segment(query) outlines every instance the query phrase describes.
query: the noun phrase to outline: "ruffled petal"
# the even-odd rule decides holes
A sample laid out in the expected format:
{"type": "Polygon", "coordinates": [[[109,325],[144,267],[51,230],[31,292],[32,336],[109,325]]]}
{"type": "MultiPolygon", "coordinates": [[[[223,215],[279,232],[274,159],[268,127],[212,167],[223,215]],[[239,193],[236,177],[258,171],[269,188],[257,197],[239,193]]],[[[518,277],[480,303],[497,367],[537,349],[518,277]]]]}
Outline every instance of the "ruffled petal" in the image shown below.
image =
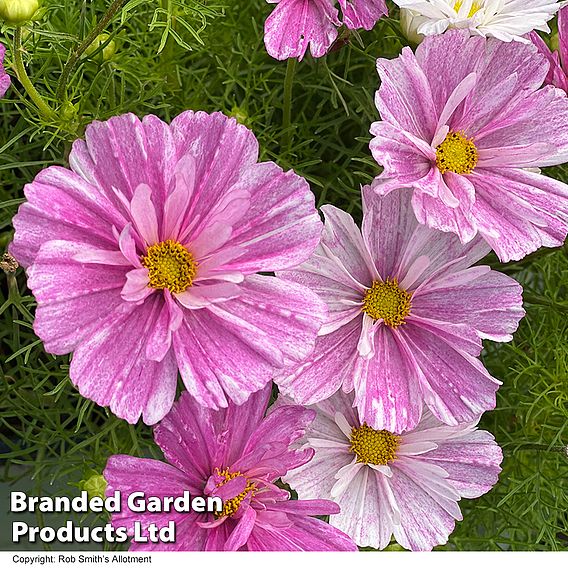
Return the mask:
{"type": "Polygon", "coordinates": [[[238,298],[219,304],[212,304],[205,309],[192,311],[176,334],[174,343],[182,377],[189,391],[204,404],[213,408],[227,405],[225,393],[238,404],[242,404],[251,393],[260,389],[282,369],[298,365],[313,350],[317,333],[326,316],[325,306],[317,296],[305,288],[290,282],[284,282],[273,277],[251,276],[240,285],[241,294],[238,298]]]}
{"type": "Polygon", "coordinates": [[[292,58],[302,59],[309,46],[312,57],[321,57],[325,55],[337,36],[337,26],[341,24],[338,19],[338,13],[334,5],[336,0],[279,0],[278,5],[267,19],[265,23],[264,36],[265,45],[269,54],[276,59],[281,60],[292,58]]]}
{"type": "Polygon", "coordinates": [[[98,328],[92,330],[87,339],[76,348],[70,365],[70,378],[81,394],[102,406],[109,406],[112,412],[131,423],[135,423],[142,414],[145,424],[154,424],[170,410],[175,394],[177,375],[176,361],[171,350],[160,363],[147,360],[145,354],[148,338],[157,318],[164,299],[156,295],[144,304],[125,314],[112,314],[105,320],[101,321],[98,328]]]}
{"type": "Polygon", "coordinates": [[[275,381],[284,393],[294,399],[297,403],[306,405],[325,400],[339,389],[353,370],[358,358],[357,347],[361,328],[360,317],[334,332],[318,338],[313,352],[291,375],[275,377],[275,381]]]}
{"type": "Polygon", "coordinates": [[[408,355],[414,362],[415,371],[419,378],[425,402],[435,415],[446,424],[454,424],[471,421],[484,412],[495,408],[495,394],[500,383],[487,372],[480,361],[462,351],[457,350],[433,332],[409,323],[398,330],[408,348],[408,355]]]}
{"type": "Polygon", "coordinates": [[[371,427],[378,430],[383,429],[398,433],[414,427],[420,419],[422,407],[422,396],[412,365],[408,360],[404,348],[397,339],[397,333],[381,325],[375,333],[375,353],[372,359],[358,359],[355,374],[355,398],[354,403],[358,409],[361,422],[365,422],[371,427]]]}
{"type": "Polygon", "coordinates": [[[33,292],[38,302],[35,316],[34,329],[37,335],[44,341],[45,349],[51,353],[61,355],[71,352],[83,341],[90,337],[108,317],[117,317],[121,314],[130,312],[132,308],[122,300],[120,292],[126,278],[127,267],[115,265],[85,264],[73,260],[77,254],[92,250],[84,245],[65,241],[50,241],[43,245],[36,257],[33,265],[28,271],[28,285],[33,292]]]}
{"type": "Polygon", "coordinates": [[[250,206],[240,223],[234,227],[227,246],[243,250],[240,254],[225,266],[225,270],[237,270],[247,273],[281,270],[294,267],[303,262],[313,253],[320,240],[323,227],[315,206],[314,196],[305,180],[292,171],[284,172],[275,163],[268,162],[258,164],[248,170],[234,187],[232,191],[247,190],[250,194],[250,206]]]}
{"type": "MultiPolygon", "coordinates": [[[[115,491],[120,491],[120,510],[112,515],[111,521],[114,527],[126,527],[130,535],[134,533],[134,522],[139,522],[144,530],[153,522],[159,527],[166,526],[170,520],[179,521],[187,514],[172,512],[153,513],[149,512],[132,512],[128,506],[128,497],[134,492],[144,492],[145,498],[152,497],[181,497],[188,488],[186,474],[171,465],[157,460],[138,458],[126,455],[113,455],[108,460],[103,474],[107,483],[106,496],[113,496],[115,491]]],[[[194,513],[189,513],[193,518],[198,516],[194,513]]]]}
{"type": "Polygon", "coordinates": [[[26,267],[32,263],[42,244],[49,240],[66,240],[84,244],[92,247],[117,250],[117,240],[112,231],[112,226],[123,227],[125,218],[98,188],[86,182],[75,173],[57,166],[52,166],[40,172],[32,183],[25,186],[26,203],[22,204],[13,220],[13,224],[16,230],[10,250],[19,263],[26,267]]]}
{"type": "Polygon", "coordinates": [[[342,10],[343,23],[350,29],[358,29],[362,28],[366,30],[371,30],[379,19],[383,16],[388,14],[388,10],[384,0],[338,0],[342,10]]]}
{"type": "Polygon", "coordinates": [[[522,307],[522,287],[512,278],[494,271],[490,271],[480,275],[475,269],[468,269],[462,273],[457,273],[435,281],[425,286],[413,296],[412,303],[413,307],[412,311],[413,315],[432,320],[456,323],[463,323],[476,330],[481,338],[497,341],[510,341],[512,336],[525,312],[522,307]],[[472,273],[472,280],[463,281],[467,273],[472,273]]]}

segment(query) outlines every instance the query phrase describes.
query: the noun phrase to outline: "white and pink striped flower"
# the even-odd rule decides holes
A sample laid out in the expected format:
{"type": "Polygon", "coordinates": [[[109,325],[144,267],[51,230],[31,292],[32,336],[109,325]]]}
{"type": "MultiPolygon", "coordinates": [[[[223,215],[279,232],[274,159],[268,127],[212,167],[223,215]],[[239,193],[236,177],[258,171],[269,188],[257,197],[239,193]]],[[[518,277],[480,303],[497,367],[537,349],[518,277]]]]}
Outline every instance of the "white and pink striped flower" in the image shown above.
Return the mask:
{"type": "Polygon", "coordinates": [[[568,162],[568,99],[563,91],[549,85],[541,88],[549,70],[547,61],[534,45],[515,42],[507,43],[492,38],[472,37],[465,30],[450,30],[442,35],[427,37],[413,53],[407,46],[395,60],[379,59],[377,65],[382,84],[376,94],[376,104],[382,120],[371,124],[371,152],[383,171],[374,181],[374,189],[382,195],[392,191],[411,191],[414,211],[420,222],[440,231],[457,233],[463,243],[469,243],[478,233],[487,241],[502,261],[518,260],[541,247],[557,247],[562,245],[568,233],[568,185],[540,173],[540,168],[568,162]]]}
{"type": "MultiPolygon", "coordinates": [[[[489,432],[477,429],[477,420],[457,426],[444,425],[426,411],[417,427],[398,435],[386,430],[375,430],[360,421],[353,407],[353,397],[340,392],[327,400],[311,407],[318,413],[298,444],[303,449],[313,449],[315,454],[311,461],[287,473],[283,479],[297,492],[299,499],[331,499],[341,507],[341,513],[330,517],[330,524],[347,534],[360,546],[382,549],[389,544],[393,535],[398,543],[408,549],[422,551],[444,544],[462,516],[458,502],[463,498],[472,499],[487,493],[497,481],[503,454],[489,432]]],[[[278,404],[287,404],[283,399],[278,404]]]]}
{"type": "Polygon", "coordinates": [[[362,419],[374,428],[400,432],[416,427],[425,404],[439,420],[451,425],[470,421],[483,412],[495,408],[495,394],[500,383],[488,373],[479,359],[483,339],[509,342],[523,315],[521,286],[513,279],[486,266],[471,266],[489,252],[489,248],[480,237],[465,245],[454,235],[430,229],[417,221],[412,209],[410,192],[396,191],[380,198],[369,186],[363,189],[363,220],[361,233],[350,215],[330,205],[323,206],[325,226],[321,244],[306,262],[294,269],[279,274],[282,278],[308,287],[322,298],[328,306],[329,316],[322,328],[314,352],[292,374],[275,379],[283,391],[301,405],[321,402],[341,388],[345,392],[355,391],[355,401],[362,419]]]}

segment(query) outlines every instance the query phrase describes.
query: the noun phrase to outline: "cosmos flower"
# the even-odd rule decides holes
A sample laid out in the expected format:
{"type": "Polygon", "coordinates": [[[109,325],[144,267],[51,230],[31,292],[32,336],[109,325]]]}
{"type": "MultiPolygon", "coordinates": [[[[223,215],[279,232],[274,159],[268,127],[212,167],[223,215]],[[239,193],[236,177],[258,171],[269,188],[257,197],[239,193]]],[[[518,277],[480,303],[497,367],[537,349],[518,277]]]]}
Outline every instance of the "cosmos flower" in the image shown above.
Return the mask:
{"type": "Polygon", "coordinates": [[[0,43],[0,98],[4,96],[10,85],[11,81],[9,75],[5,71],[3,65],[4,58],[5,54],[5,47],[0,43]]]}
{"type": "Polygon", "coordinates": [[[514,41],[528,42],[523,36],[532,30],[551,31],[546,22],[552,19],[563,3],[558,0],[393,0],[401,9],[409,13],[404,15],[406,20],[412,19],[413,27],[417,34],[424,36],[440,35],[450,28],[467,28],[471,34],[486,37],[493,37],[506,42],[514,41]]]}
{"type": "Polygon", "coordinates": [[[479,232],[503,261],[518,260],[542,246],[551,247],[561,246],[568,232],[568,185],[540,174],[538,168],[560,164],[568,160],[568,101],[564,92],[551,86],[541,87],[548,71],[548,64],[533,44],[505,43],[497,40],[471,36],[465,31],[451,30],[440,36],[428,37],[418,47],[415,55],[408,47],[394,60],[379,59],[377,64],[382,83],[376,97],[376,104],[383,120],[371,126],[372,140],[370,146],[373,156],[384,169],[372,185],[381,194],[402,188],[413,188],[413,209],[419,221],[435,229],[458,234],[463,243],[470,242],[479,232]]]}
{"type": "Polygon", "coordinates": [[[338,0],[342,13],[342,20],[340,20],[336,0],[266,0],[270,3],[278,4],[265,23],[265,45],[269,54],[279,60],[294,58],[303,59],[309,45],[312,57],[321,57],[325,55],[337,37],[337,28],[343,24],[350,29],[362,29],[371,30],[379,19],[388,13],[385,0],[338,0]]]}
{"type": "Polygon", "coordinates": [[[316,412],[297,406],[288,406],[277,409],[264,418],[272,389],[268,386],[251,396],[241,407],[231,403],[227,409],[214,411],[200,406],[184,392],[171,411],[154,430],[154,437],[169,463],[121,455],[111,456],[103,473],[107,481],[107,496],[120,490],[122,501],[121,511],[113,515],[112,522],[115,527],[127,527],[132,535],[134,521],[141,521],[143,528],[154,522],[161,527],[173,520],[176,525],[176,543],[132,544],[131,550],[318,550],[358,550],[350,538],[313,515],[336,515],[339,511],[337,504],[324,500],[290,500],[290,494],[273,484],[279,477],[310,460],[314,453],[312,449],[296,450],[289,446],[303,435],[316,412]],[[128,496],[135,491],[143,491],[147,497],[180,497],[186,489],[193,496],[217,496],[223,500],[223,511],[216,513],[132,513],[127,505],[128,496]]]}
{"type": "Polygon", "coordinates": [[[476,428],[477,420],[457,426],[443,425],[427,411],[416,428],[398,435],[386,430],[377,430],[360,421],[352,405],[352,396],[340,392],[329,399],[313,407],[317,412],[316,420],[307,428],[304,438],[295,445],[305,449],[315,449],[315,456],[311,461],[288,473],[283,479],[297,492],[300,499],[333,499],[341,508],[340,514],[330,517],[330,523],[350,536],[358,545],[382,549],[389,545],[393,533],[397,542],[407,549],[423,551],[445,543],[462,515],[458,503],[461,498],[476,498],[488,492],[497,481],[503,454],[490,433],[476,428]]]}
{"type": "Polygon", "coordinates": [[[258,143],[250,130],[223,115],[189,111],[181,114],[169,125],[150,115],[141,120],[130,114],[104,121],[91,123],[83,140],[76,141],[70,156],[71,170],[53,166],[44,170],[24,189],[27,199],[14,219],[15,235],[10,252],[27,269],[29,285],[38,303],[34,328],[48,352],[59,355],[73,352],[69,376],[82,394],[134,424],[142,414],[146,424],[156,423],[170,410],[175,395],[178,371],[188,391],[199,403],[212,408],[226,407],[230,399],[239,405],[286,367],[298,364],[311,351],[326,308],[311,291],[256,272],[270,272],[297,265],[311,254],[319,242],[322,227],[308,183],[292,171],[285,173],[272,162],[258,163],[258,143]]]}
{"type": "Polygon", "coordinates": [[[509,341],[523,315],[521,286],[512,279],[485,266],[470,267],[489,252],[489,247],[478,237],[464,247],[456,236],[429,229],[417,222],[412,211],[409,192],[394,192],[383,198],[367,187],[363,189],[363,216],[362,233],[348,214],[332,206],[323,206],[325,225],[321,245],[310,259],[295,269],[279,274],[284,279],[307,286],[320,295],[329,307],[329,318],[322,328],[313,354],[292,374],[276,379],[283,392],[297,403],[307,405],[322,401],[341,388],[345,392],[355,391],[355,402],[362,420],[373,428],[399,432],[414,428],[419,422],[424,402],[439,420],[451,425],[472,421],[483,412],[495,407],[495,393],[500,383],[489,375],[479,360],[483,339],[509,341]]]}
{"type": "Polygon", "coordinates": [[[539,35],[535,32],[531,32],[529,36],[531,40],[539,50],[547,59],[550,65],[549,71],[545,81],[546,84],[551,84],[568,92],[568,76],[566,71],[568,70],[568,7],[563,7],[558,14],[558,51],[552,51],[539,35]]]}

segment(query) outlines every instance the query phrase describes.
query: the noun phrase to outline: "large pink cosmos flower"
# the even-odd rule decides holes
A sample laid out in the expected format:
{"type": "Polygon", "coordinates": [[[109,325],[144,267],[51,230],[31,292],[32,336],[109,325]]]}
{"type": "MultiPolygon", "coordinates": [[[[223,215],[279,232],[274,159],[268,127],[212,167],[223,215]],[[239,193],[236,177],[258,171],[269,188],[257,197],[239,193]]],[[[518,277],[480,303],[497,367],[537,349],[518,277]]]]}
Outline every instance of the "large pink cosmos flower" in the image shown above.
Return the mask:
{"type": "Polygon", "coordinates": [[[294,58],[303,59],[309,45],[312,57],[321,57],[325,55],[337,37],[337,27],[343,23],[350,29],[362,29],[371,30],[379,19],[388,13],[385,0],[338,0],[343,14],[340,22],[336,0],[267,0],[267,2],[279,4],[265,22],[265,44],[269,54],[279,60],[294,58]]]}
{"type": "Polygon", "coordinates": [[[568,6],[561,9],[558,13],[558,35],[559,51],[551,51],[547,44],[543,40],[536,32],[531,32],[529,36],[531,40],[536,46],[541,54],[547,58],[550,66],[548,74],[545,80],[545,84],[550,84],[562,89],[568,93],[568,6]]]}
{"type": "Polygon", "coordinates": [[[34,329],[50,354],[73,353],[69,375],[82,394],[132,423],[142,415],[147,425],[158,422],[171,407],[175,394],[178,370],[188,391],[199,403],[212,408],[226,407],[229,399],[239,404],[270,381],[276,372],[302,361],[311,351],[326,308],[313,292],[270,276],[254,274],[292,267],[306,259],[318,244],[322,227],[308,183],[292,171],[285,173],[272,162],[258,163],[258,143],[250,130],[223,115],[187,111],[168,124],[151,115],[141,120],[129,114],[89,125],[84,141],[76,141],[70,156],[71,170],[53,166],[43,171],[25,189],[27,199],[14,219],[15,235],[10,252],[28,269],[28,283],[38,302],[34,329]]]}
{"type": "Polygon", "coordinates": [[[226,410],[213,411],[200,406],[184,392],[167,417],[154,430],[155,439],[169,463],[121,455],[111,456],[103,475],[107,481],[107,496],[121,490],[122,505],[120,513],[113,515],[112,522],[115,527],[127,527],[132,535],[134,521],[141,521],[143,528],[154,522],[161,527],[174,520],[176,526],[176,543],[132,544],[131,550],[318,550],[358,550],[350,538],[312,515],[336,515],[339,511],[337,504],[323,500],[290,500],[290,494],[273,484],[279,477],[309,461],[314,453],[312,449],[294,450],[290,445],[302,436],[315,415],[314,411],[295,406],[280,407],[263,419],[272,389],[268,386],[253,395],[241,406],[230,404],[226,410]],[[192,496],[218,496],[224,501],[221,513],[132,513],[127,506],[127,498],[133,491],[143,491],[147,497],[176,497],[188,490],[192,496]]]}
{"type": "Polygon", "coordinates": [[[399,544],[410,550],[431,550],[434,546],[444,544],[462,516],[458,502],[462,498],[476,498],[489,491],[498,479],[503,454],[491,434],[476,428],[478,420],[457,426],[443,425],[427,411],[417,427],[400,435],[384,430],[375,430],[359,420],[352,404],[352,396],[338,393],[329,399],[313,407],[317,412],[316,420],[307,428],[304,438],[296,445],[306,449],[315,449],[315,456],[311,461],[287,474],[283,479],[295,490],[300,498],[332,499],[341,506],[341,513],[330,518],[330,523],[353,538],[358,545],[382,549],[388,545],[393,534],[399,544]]]}
{"type": "Polygon", "coordinates": [[[9,75],[5,71],[3,65],[4,58],[5,54],[5,47],[0,43],[0,98],[4,96],[10,85],[11,81],[9,75]]]}
{"type": "Polygon", "coordinates": [[[419,221],[435,229],[456,233],[464,243],[470,242],[478,232],[490,244],[502,261],[517,260],[542,246],[554,247],[562,244],[568,232],[568,185],[540,174],[537,168],[559,164],[568,160],[568,100],[565,93],[551,86],[540,88],[548,72],[546,60],[533,45],[473,37],[465,30],[451,30],[442,35],[426,38],[413,54],[408,47],[394,60],[378,59],[378,68],[382,83],[376,97],[376,104],[383,120],[372,125],[371,132],[374,136],[370,145],[373,156],[385,169],[373,184],[380,195],[402,188],[413,188],[413,209],[419,221]]]}
{"type": "Polygon", "coordinates": [[[313,354],[291,375],[276,379],[284,393],[300,404],[308,405],[324,400],[341,388],[346,392],[355,391],[355,402],[362,420],[374,428],[398,432],[414,428],[418,424],[424,402],[441,421],[452,425],[473,420],[484,411],[494,408],[499,381],[490,376],[478,359],[482,348],[482,339],[509,341],[523,315],[521,286],[512,279],[485,266],[470,266],[489,252],[489,248],[480,237],[463,246],[455,235],[435,231],[418,223],[412,211],[410,193],[394,192],[382,198],[367,186],[363,191],[363,217],[362,234],[348,213],[328,205],[322,207],[326,220],[321,245],[310,259],[295,269],[279,274],[283,279],[307,286],[320,295],[329,307],[329,318],[322,328],[313,354]]]}

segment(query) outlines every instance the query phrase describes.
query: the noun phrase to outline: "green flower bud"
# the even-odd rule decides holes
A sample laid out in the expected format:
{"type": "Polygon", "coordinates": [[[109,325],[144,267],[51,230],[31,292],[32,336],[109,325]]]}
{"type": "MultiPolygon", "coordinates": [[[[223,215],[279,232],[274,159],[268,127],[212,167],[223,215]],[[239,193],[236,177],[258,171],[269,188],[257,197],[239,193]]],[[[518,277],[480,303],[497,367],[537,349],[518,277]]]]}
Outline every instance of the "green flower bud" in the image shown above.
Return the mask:
{"type": "Polygon", "coordinates": [[[106,479],[102,475],[96,474],[90,477],[82,483],[82,489],[87,491],[89,499],[96,497],[100,497],[104,498],[107,484],[106,479]]]}
{"type": "Polygon", "coordinates": [[[246,125],[248,120],[248,116],[244,110],[239,107],[235,105],[231,110],[230,114],[228,115],[234,118],[240,123],[244,125],[246,125]]]}
{"type": "Polygon", "coordinates": [[[114,40],[111,40],[107,43],[107,42],[110,36],[106,33],[102,33],[97,36],[93,42],[87,49],[85,53],[89,56],[97,51],[103,44],[108,43],[97,56],[103,60],[101,61],[107,61],[111,59],[114,55],[116,51],[116,45],[114,40]]]}
{"type": "Polygon", "coordinates": [[[3,19],[7,24],[20,25],[25,23],[32,19],[39,7],[39,0],[0,0],[0,19],[3,19]]]}
{"type": "Polygon", "coordinates": [[[61,106],[60,113],[60,117],[64,122],[69,122],[75,119],[77,115],[77,109],[75,105],[68,101],[61,106]]]}

